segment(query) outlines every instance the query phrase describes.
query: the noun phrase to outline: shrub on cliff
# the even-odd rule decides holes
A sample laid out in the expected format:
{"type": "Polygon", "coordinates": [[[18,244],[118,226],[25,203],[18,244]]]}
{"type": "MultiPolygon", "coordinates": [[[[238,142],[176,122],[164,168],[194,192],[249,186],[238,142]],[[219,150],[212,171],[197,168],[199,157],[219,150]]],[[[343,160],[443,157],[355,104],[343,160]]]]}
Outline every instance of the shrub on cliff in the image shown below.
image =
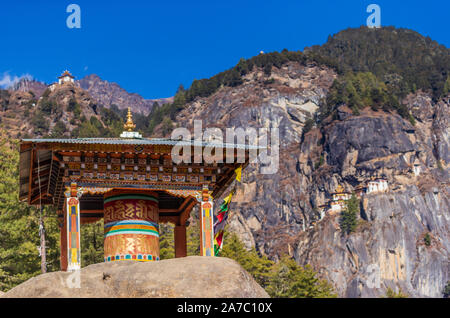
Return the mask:
{"type": "Polygon", "coordinates": [[[254,248],[248,251],[235,233],[230,234],[226,232],[224,237],[225,241],[223,249],[220,255],[226,257],[236,260],[246,271],[250,273],[253,277],[267,292],[271,297],[282,298],[323,298],[336,297],[332,285],[325,280],[318,278],[316,272],[309,266],[302,267],[294,262],[296,261],[288,256],[283,257],[277,264],[264,256],[260,256],[254,248]]]}
{"type": "Polygon", "coordinates": [[[394,292],[391,288],[388,288],[386,292],[386,298],[408,298],[408,295],[402,292],[401,288],[398,293],[394,292]]]}
{"type": "Polygon", "coordinates": [[[450,298],[450,281],[448,281],[442,293],[443,293],[443,297],[446,298],[450,298]]]}
{"type": "Polygon", "coordinates": [[[236,260],[246,271],[250,273],[253,277],[263,288],[267,288],[268,285],[271,279],[273,262],[264,256],[259,256],[254,248],[248,251],[235,233],[228,234],[227,231],[224,237],[224,246],[219,256],[227,257],[236,260]]]}
{"type": "Polygon", "coordinates": [[[308,265],[304,267],[297,264],[292,258],[285,256],[274,267],[274,273],[266,290],[271,297],[278,298],[326,298],[337,297],[331,284],[324,280],[317,277],[317,273],[308,265]]]}
{"type": "Polygon", "coordinates": [[[360,211],[359,206],[359,201],[355,194],[352,194],[351,198],[347,201],[347,207],[341,212],[341,216],[339,221],[341,230],[343,233],[348,234],[354,232],[357,226],[357,215],[358,215],[360,211]]]}

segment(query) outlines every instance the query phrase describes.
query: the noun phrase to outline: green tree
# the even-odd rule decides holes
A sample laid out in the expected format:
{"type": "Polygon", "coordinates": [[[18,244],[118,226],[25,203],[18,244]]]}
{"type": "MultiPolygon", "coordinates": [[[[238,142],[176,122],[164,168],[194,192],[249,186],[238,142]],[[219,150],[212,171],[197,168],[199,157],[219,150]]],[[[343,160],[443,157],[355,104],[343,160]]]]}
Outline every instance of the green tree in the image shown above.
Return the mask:
{"type": "Polygon", "coordinates": [[[424,237],[424,242],[426,246],[430,246],[431,244],[431,238],[429,233],[426,233],[424,237]]]}
{"type": "Polygon", "coordinates": [[[445,286],[443,291],[442,291],[444,299],[445,298],[450,298],[450,281],[447,281],[447,282],[446,286],[445,286]]]}
{"type": "Polygon", "coordinates": [[[98,222],[87,224],[82,224],[80,228],[81,247],[82,263],[82,267],[84,267],[93,264],[100,263],[104,261],[104,233],[103,220],[96,221],[98,222]]]}
{"type": "Polygon", "coordinates": [[[200,233],[199,228],[198,221],[192,221],[187,228],[187,252],[188,256],[196,256],[200,255],[200,233]]]}
{"type": "Polygon", "coordinates": [[[341,213],[340,220],[339,220],[341,231],[346,234],[350,234],[350,233],[354,232],[357,226],[357,215],[358,215],[360,211],[359,204],[359,200],[354,193],[353,193],[351,197],[346,203],[346,207],[341,213]]]}
{"type": "Polygon", "coordinates": [[[397,293],[393,290],[390,288],[388,288],[386,292],[385,298],[407,298],[410,296],[407,294],[403,293],[401,289],[400,289],[398,293],[397,293]]]}
{"type": "Polygon", "coordinates": [[[443,94],[445,95],[450,93],[450,76],[447,76],[447,78],[444,85],[443,94]]]}
{"type": "Polygon", "coordinates": [[[271,278],[273,262],[264,256],[259,256],[254,248],[248,251],[235,233],[225,232],[223,249],[220,253],[220,256],[230,258],[238,262],[247,272],[251,274],[254,278],[263,288],[267,287],[271,278]]]}
{"type": "Polygon", "coordinates": [[[173,258],[175,257],[174,248],[174,226],[171,224],[160,224],[160,235],[159,239],[160,253],[160,260],[173,258]]]}
{"type": "MultiPolygon", "coordinates": [[[[18,162],[19,158],[18,143],[5,138],[2,132],[0,132],[0,245],[0,290],[5,291],[40,273],[40,258],[38,248],[40,244],[39,237],[39,212],[36,207],[32,207],[18,200],[18,162]]],[[[44,226],[46,230],[47,264],[48,271],[58,270],[59,266],[59,230],[55,211],[49,208],[44,208],[44,226]]]]}
{"type": "Polygon", "coordinates": [[[64,123],[60,121],[58,121],[53,128],[51,133],[51,137],[54,138],[59,138],[64,137],[64,133],[68,130],[67,129],[64,123]]]}
{"type": "Polygon", "coordinates": [[[294,259],[287,256],[284,256],[279,263],[274,266],[274,273],[266,290],[271,297],[278,298],[326,298],[337,297],[331,284],[324,280],[317,277],[317,273],[308,265],[304,267],[297,264],[294,259]]]}

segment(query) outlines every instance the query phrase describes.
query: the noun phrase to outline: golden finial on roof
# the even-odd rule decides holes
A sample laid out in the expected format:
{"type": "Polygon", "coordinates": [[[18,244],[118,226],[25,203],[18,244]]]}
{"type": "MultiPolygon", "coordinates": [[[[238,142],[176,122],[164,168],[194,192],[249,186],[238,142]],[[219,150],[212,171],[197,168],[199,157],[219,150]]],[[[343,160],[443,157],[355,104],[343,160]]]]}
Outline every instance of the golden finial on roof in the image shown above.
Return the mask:
{"type": "Polygon", "coordinates": [[[135,127],[136,129],[136,125],[133,123],[131,111],[130,107],[128,107],[127,121],[126,122],[124,125],[124,127],[127,131],[132,132],[135,127]]]}
{"type": "Polygon", "coordinates": [[[339,184],[336,189],[336,193],[343,193],[344,190],[342,186],[339,184]]]}

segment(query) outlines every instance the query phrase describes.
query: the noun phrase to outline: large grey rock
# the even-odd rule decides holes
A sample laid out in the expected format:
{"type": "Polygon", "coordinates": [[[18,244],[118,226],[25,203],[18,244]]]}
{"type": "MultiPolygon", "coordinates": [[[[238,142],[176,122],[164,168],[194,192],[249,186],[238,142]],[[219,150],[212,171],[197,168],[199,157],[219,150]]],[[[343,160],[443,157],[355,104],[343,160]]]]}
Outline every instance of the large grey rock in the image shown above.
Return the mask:
{"type": "Polygon", "coordinates": [[[235,298],[265,298],[269,296],[238,263],[228,258],[191,256],[183,258],[164,260],[157,262],[143,262],[125,261],[95,264],[83,268],[80,272],[80,288],[73,288],[77,285],[76,273],[54,272],[37,276],[15,287],[3,296],[7,298],[20,297],[71,297],[75,298],[94,297],[152,298],[167,297],[196,297],[201,298],[208,297],[235,298]]]}
{"type": "Polygon", "coordinates": [[[449,269],[450,249],[450,222],[448,198],[442,193],[420,193],[416,186],[409,186],[402,192],[372,195],[367,195],[365,201],[367,221],[362,221],[356,232],[348,236],[342,235],[338,223],[339,215],[326,216],[316,227],[301,234],[301,238],[295,253],[296,259],[310,264],[324,276],[334,283],[339,295],[347,297],[377,297],[384,296],[387,289],[400,290],[412,297],[442,297],[442,291],[450,277],[449,269]],[[428,247],[424,241],[424,236],[427,232],[431,238],[431,243],[428,247]]]}

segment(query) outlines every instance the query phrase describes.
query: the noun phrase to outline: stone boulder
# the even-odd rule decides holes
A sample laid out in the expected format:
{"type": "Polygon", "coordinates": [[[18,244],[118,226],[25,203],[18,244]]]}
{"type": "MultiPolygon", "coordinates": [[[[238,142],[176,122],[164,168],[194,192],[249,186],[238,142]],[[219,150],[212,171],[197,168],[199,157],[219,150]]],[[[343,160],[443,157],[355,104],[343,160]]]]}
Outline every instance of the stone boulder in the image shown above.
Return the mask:
{"type": "Polygon", "coordinates": [[[268,294],[255,281],[238,263],[231,259],[219,257],[209,257],[192,256],[183,258],[172,259],[155,262],[146,262],[124,261],[94,264],[81,269],[77,278],[77,273],[59,272],[52,272],[34,277],[10,290],[2,297],[9,298],[55,297],[66,298],[89,298],[93,297],[122,298],[159,298],[163,297],[178,298],[192,297],[201,298],[211,297],[232,298],[267,298],[268,294]],[[77,288],[77,281],[80,283],[77,288]]]}

